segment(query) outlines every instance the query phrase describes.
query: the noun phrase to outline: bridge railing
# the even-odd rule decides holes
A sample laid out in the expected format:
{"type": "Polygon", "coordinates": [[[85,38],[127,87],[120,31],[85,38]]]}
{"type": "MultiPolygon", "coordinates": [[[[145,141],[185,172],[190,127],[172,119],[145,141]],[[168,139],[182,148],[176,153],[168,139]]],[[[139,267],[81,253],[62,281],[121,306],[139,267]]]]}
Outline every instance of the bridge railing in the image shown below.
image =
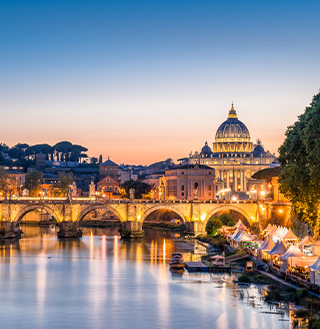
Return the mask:
{"type": "Polygon", "coordinates": [[[257,200],[164,200],[142,199],[136,199],[132,200],[128,199],[107,199],[92,197],[35,197],[14,197],[1,197],[0,202],[21,203],[39,203],[46,202],[50,203],[55,202],[61,203],[62,202],[87,203],[94,203],[105,204],[112,203],[110,204],[121,203],[130,203],[151,204],[188,204],[192,203],[197,204],[234,204],[232,205],[241,204],[248,204],[257,203],[257,200]]]}

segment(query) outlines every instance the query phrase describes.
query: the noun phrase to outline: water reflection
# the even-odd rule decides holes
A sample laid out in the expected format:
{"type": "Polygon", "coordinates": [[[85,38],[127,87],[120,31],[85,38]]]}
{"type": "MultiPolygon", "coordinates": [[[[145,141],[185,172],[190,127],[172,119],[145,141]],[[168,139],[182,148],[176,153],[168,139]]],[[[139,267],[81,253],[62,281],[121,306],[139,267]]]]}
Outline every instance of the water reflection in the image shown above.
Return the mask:
{"type": "Polygon", "coordinates": [[[82,240],[58,240],[56,236],[56,227],[23,226],[24,236],[20,241],[0,241],[0,293],[3,298],[2,308],[0,308],[1,323],[4,328],[15,328],[23,324],[23,328],[147,328],[261,328],[290,328],[287,311],[280,315],[270,311],[270,306],[265,304],[262,298],[263,287],[247,286],[241,288],[233,283],[234,276],[229,274],[194,274],[169,272],[168,264],[172,252],[177,251],[184,253],[185,259],[195,259],[203,253],[203,246],[182,240],[176,233],[146,230],[146,239],[138,242],[121,240],[116,229],[96,229],[84,228],[82,240]]]}

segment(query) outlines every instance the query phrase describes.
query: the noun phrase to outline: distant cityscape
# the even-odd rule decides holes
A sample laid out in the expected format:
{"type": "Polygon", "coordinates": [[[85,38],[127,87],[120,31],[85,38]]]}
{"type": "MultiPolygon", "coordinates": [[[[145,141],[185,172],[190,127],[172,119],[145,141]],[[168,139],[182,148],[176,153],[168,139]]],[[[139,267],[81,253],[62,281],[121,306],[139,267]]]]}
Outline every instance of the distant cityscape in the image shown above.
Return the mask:
{"type": "Polygon", "coordinates": [[[144,184],[142,191],[136,198],[145,198],[163,200],[204,200],[229,199],[238,200],[275,198],[274,191],[277,199],[284,197],[278,193],[277,170],[274,181],[259,179],[253,175],[261,171],[279,167],[276,156],[265,150],[260,139],[255,145],[251,140],[250,134],[245,124],[240,121],[233,103],[226,119],[218,128],[211,148],[206,141],[200,152],[191,153],[186,157],[178,159],[178,165],[171,158],[148,165],[150,166],[122,164],[118,165],[111,158],[103,159],[102,154],[98,157],[89,157],[86,153],[88,148],[66,141],[60,142],[52,146],[47,144],[29,145],[21,142],[11,148],[4,144],[0,144],[0,162],[11,179],[2,187],[1,194],[13,196],[55,196],[59,195],[58,185],[62,177],[68,178],[65,184],[65,188],[60,194],[75,197],[92,197],[111,198],[130,197],[125,191],[124,184],[129,181],[136,190],[142,189],[136,184],[144,184]],[[41,173],[38,177],[38,184],[31,186],[25,183],[29,173],[36,171],[41,173]]]}

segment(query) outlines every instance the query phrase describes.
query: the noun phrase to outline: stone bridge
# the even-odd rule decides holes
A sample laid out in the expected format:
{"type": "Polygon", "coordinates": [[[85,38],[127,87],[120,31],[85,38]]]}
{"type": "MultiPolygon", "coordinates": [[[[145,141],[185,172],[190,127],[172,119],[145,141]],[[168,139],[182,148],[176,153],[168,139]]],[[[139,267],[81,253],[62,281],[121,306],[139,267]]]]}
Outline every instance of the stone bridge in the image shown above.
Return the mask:
{"type": "Polygon", "coordinates": [[[6,233],[8,237],[13,237],[15,232],[19,232],[19,225],[27,213],[36,210],[51,214],[58,223],[60,230],[57,237],[81,237],[81,232],[80,225],[84,217],[91,212],[101,210],[105,212],[110,211],[121,221],[123,235],[132,238],[143,236],[142,224],[151,213],[162,209],[171,210],[181,217],[185,224],[189,233],[197,235],[204,233],[206,224],[209,219],[218,212],[222,211],[232,210],[244,216],[249,224],[258,223],[262,227],[264,227],[273,213],[278,212],[278,216],[289,217],[290,209],[290,204],[278,203],[270,203],[251,201],[170,201],[148,200],[118,200],[114,199],[108,200],[103,200],[91,198],[75,198],[71,199],[61,198],[21,198],[0,199],[0,221],[2,229],[2,234],[6,233]]]}

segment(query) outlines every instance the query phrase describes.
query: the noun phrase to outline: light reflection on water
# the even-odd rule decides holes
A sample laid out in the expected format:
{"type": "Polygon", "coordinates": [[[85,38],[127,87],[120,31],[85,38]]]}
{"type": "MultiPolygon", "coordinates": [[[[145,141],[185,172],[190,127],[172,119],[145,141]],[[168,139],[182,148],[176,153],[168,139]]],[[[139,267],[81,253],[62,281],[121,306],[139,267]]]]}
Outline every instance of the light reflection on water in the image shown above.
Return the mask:
{"type": "Polygon", "coordinates": [[[287,314],[281,315],[262,313],[278,311],[275,307],[264,304],[260,289],[255,286],[240,288],[233,283],[233,277],[228,274],[205,274],[171,273],[168,268],[171,252],[180,250],[186,257],[194,257],[194,250],[200,248],[192,243],[183,241],[174,234],[161,231],[146,231],[146,240],[133,242],[121,240],[116,229],[84,229],[84,235],[81,240],[57,241],[55,226],[42,228],[37,226],[23,226],[24,238],[16,242],[3,241],[0,246],[0,292],[2,299],[0,311],[1,327],[6,328],[177,328],[217,328],[221,329],[244,328],[290,328],[287,314]]]}

